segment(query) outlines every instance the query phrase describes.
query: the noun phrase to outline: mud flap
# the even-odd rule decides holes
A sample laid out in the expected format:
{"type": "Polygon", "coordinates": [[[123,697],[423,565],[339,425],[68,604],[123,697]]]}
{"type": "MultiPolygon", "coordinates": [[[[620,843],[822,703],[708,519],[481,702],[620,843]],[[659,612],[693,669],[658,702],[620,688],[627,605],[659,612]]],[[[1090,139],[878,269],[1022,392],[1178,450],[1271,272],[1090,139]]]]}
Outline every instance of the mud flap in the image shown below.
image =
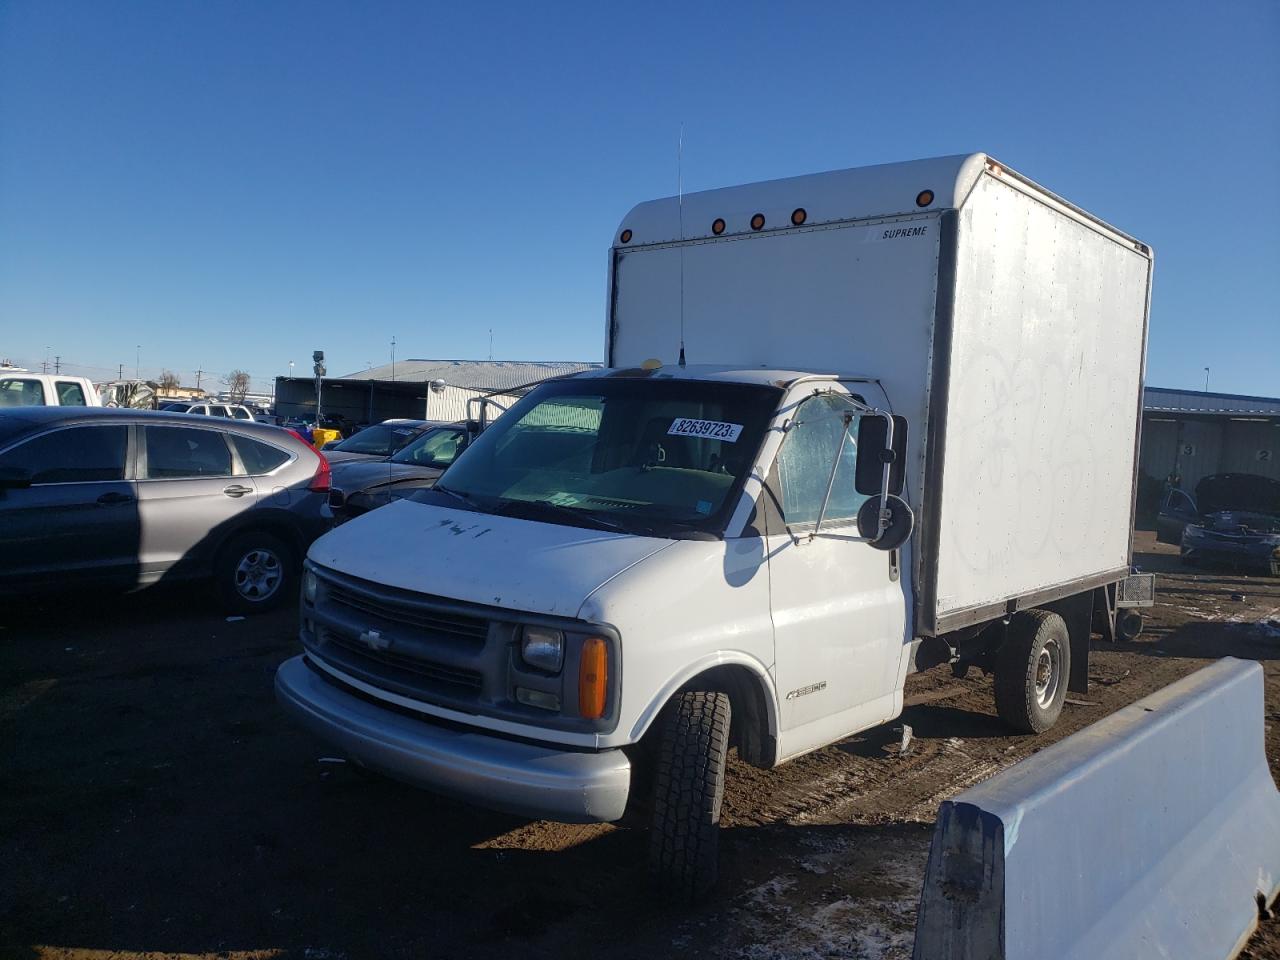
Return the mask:
{"type": "Polygon", "coordinates": [[[1138,960],[1174,957],[1231,958],[1239,951],[1280,889],[1280,796],[1268,770],[1264,744],[1263,671],[1258,663],[1225,658],[1081,731],[941,805],[935,828],[916,927],[914,960],[1138,960]]]}

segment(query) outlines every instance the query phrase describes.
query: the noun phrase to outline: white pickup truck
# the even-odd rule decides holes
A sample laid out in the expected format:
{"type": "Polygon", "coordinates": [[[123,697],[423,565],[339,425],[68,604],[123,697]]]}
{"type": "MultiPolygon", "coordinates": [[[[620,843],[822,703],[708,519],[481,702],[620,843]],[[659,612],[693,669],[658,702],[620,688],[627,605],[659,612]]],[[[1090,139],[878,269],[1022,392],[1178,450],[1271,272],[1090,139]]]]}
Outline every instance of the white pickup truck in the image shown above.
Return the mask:
{"type": "Polygon", "coordinates": [[[433,488],[335,529],[311,546],[301,600],[303,653],[279,667],[276,692],[291,713],[358,764],[445,794],[534,817],[583,822],[648,815],[651,870],[661,889],[680,900],[701,897],[715,882],[718,823],[727,751],[767,768],[898,716],[908,673],[939,664],[992,671],[997,712],[1017,730],[1034,733],[1055,723],[1068,690],[1085,689],[1091,630],[1110,638],[1141,625],[1131,607],[1149,598],[1150,578],[1130,577],[1130,537],[1152,258],[1150,248],[980,153],[826,173],[642,203],[625,216],[613,240],[606,334],[607,368],[546,382],[521,400],[473,442],[433,488]]]}
{"type": "Polygon", "coordinates": [[[0,408],[28,406],[102,406],[100,397],[93,383],[88,378],[57,374],[40,374],[12,368],[0,368],[0,408]]]}

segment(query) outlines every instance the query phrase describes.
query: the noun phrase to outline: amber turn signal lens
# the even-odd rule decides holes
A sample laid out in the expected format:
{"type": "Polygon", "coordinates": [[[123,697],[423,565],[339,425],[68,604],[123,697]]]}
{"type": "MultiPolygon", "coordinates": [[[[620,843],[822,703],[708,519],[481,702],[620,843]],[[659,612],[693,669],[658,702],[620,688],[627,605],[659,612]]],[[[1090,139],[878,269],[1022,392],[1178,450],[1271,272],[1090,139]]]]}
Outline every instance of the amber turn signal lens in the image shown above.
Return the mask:
{"type": "Polygon", "coordinates": [[[621,232],[620,239],[621,243],[625,244],[629,243],[633,235],[631,229],[625,229],[621,232]]]}
{"type": "Polygon", "coordinates": [[[585,639],[582,650],[579,673],[579,714],[586,719],[600,719],[605,713],[608,677],[607,648],[606,640],[596,637],[585,639]]]}
{"type": "Polygon", "coordinates": [[[750,221],[750,225],[753,230],[758,231],[765,225],[765,218],[762,213],[758,213],[753,215],[750,221]]]}
{"type": "Polygon", "coordinates": [[[717,218],[712,225],[712,233],[718,236],[723,233],[726,227],[725,221],[721,218],[717,218]]]}
{"type": "Polygon", "coordinates": [[[793,225],[798,226],[802,225],[806,222],[807,216],[807,211],[803,208],[798,208],[791,214],[791,221],[793,225]]]}
{"type": "Polygon", "coordinates": [[[934,192],[931,190],[923,190],[916,196],[916,203],[918,207],[927,207],[934,201],[934,192]]]}

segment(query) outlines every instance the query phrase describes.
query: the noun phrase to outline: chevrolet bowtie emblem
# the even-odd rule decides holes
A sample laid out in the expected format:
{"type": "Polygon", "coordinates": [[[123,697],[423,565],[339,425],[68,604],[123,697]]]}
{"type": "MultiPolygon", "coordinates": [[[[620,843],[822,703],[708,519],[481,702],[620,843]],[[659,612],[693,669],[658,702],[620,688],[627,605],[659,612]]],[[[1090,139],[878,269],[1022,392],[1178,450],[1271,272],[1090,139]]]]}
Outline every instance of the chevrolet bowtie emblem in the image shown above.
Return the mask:
{"type": "Polygon", "coordinates": [[[390,645],[390,639],[382,636],[378,630],[368,630],[362,632],[359,637],[360,641],[369,647],[371,650],[380,651],[388,649],[390,645]]]}

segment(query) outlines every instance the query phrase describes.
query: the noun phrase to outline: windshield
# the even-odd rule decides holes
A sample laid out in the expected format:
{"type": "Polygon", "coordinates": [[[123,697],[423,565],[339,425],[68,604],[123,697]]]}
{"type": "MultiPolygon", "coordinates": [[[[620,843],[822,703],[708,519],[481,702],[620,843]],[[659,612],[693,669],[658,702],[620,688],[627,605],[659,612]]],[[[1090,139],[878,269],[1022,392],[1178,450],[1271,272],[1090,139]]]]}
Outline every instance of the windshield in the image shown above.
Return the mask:
{"type": "Polygon", "coordinates": [[[771,387],[663,379],[621,380],[592,378],[547,383],[534,390],[488,428],[444,475],[437,489],[465,500],[478,509],[558,523],[601,527],[645,534],[672,535],[683,529],[720,532],[732,511],[781,392],[771,387]]]}
{"type": "Polygon", "coordinates": [[[186,412],[190,409],[192,405],[188,403],[178,402],[172,402],[164,405],[161,409],[162,411],[173,412],[186,412]]]}
{"type": "Polygon", "coordinates": [[[444,468],[449,466],[466,445],[466,437],[464,429],[444,427],[431,430],[419,436],[400,450],[391,458],[393,462],[418,466],[444,468]]]}
{"type": "Polygon", "coordinates": [[[352,453],[387,457],[413,439],[417,433],[417,428],[409,424],[379,424],[365,428],[352,436],[335,444],[329,444],[326,449],[352,453]]]}

